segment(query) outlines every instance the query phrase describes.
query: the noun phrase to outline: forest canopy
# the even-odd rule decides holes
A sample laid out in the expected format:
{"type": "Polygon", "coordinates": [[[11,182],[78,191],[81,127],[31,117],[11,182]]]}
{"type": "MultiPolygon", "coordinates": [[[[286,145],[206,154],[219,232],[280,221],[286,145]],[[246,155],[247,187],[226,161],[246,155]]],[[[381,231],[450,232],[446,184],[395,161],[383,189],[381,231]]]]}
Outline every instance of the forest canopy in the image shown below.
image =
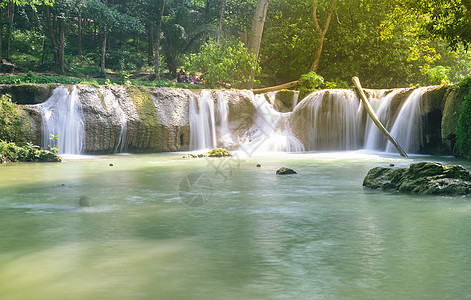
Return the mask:
{"type": "Polygon", "coordinates": [[[352,76],[359,76],[366,87],[383,88],[458,82],[470,74],[470,57],[467,51],[471,42],[471,4],[463,0],[438,1],[412,0],[208,0],[1,0],[0,5],[0,55],[3,60],[2,69],[4,73],[16,72],[57,73],[70,76],[87,77],[140,77],[150,80],[159,77],[175,81],[179,69],[189,67],[188,71],[214,78],[216,83],[230,85],[254,79],[257,86],[268,86],[297,80],[304,74],[315,72],[335,86],[345,86],[352,76]],[[204,60],[195,61],[200,53],[207,59],[212,57],[211,49],[217,49],[220,57],[214,65],[224,71],[208,71],[204,60]],[[244,72],[236,72],[239,61],[244,72]]]}

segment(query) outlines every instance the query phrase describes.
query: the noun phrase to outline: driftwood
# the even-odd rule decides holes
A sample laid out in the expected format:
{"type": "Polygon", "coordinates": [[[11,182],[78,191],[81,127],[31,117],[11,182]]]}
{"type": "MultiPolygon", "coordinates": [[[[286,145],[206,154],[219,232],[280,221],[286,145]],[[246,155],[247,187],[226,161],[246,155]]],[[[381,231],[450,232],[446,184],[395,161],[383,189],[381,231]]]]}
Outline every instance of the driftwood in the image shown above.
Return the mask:
{"type": "Polygon", "coordinates": [[[288,89],[296,87],[300,85],[299,81],[294,81],[292,82],[286,83],[281,85],[263,88],[258,89],[254,89],[252,90],[254,94],[264,93],[277,91],[285,89],[288,89]]]}
{"type": "Polygon", "coordinates": [[[375,124],[388,139],[395,147],[400,154],[400,155],[404,157],[408,157],[404,150],[401,147],[382,124],[368,101],[366,96],[362,88],[358,77],[353,77],[352,80],[358,91],[360,96],[360,98],[368,113],[371,118],[375,124]]]}

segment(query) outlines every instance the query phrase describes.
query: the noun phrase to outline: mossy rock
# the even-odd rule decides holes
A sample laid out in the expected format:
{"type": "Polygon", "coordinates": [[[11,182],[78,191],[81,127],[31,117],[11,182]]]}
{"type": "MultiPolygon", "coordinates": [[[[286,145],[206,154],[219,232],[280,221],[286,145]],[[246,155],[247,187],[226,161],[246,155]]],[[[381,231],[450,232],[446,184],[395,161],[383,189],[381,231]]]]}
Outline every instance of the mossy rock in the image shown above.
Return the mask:
{"type": "Polygon", "coordinates": [[[0,94],[10,94],[13,102],[19,104],[35,104],[42,103],[49,99],[52,94],[53,90],[59,86],[59,84],[22,84],[18,85],[0,85],[0,94]]]}
{"type": "Polygon", "coordinates": [[[447,93],[445,96],[445,101],[442,119],[441,134],[443,140],[454,140],[456,133],[457,125],[459,116],[461,109],[465,97],[468,93],[468,88],[455,86],[448,89],[447,93]]]}
{"type": "Polygon", "coordinates": [[[195,158],[214,157],[232,157],[232,153],[231,155],[228,150],[221,148],[217,148],[203,154],[187,154],[182,157],[187,159],[190,158],[195,158]]]}
{"type": "Polygon", "coordinates": [[[394,191],[432,195],[463,195],[471,193],[471,176],[469,172],[461,166],[457,165],[449,166],[431,162],[412,163],[408,169],[402,168],[397,169],[377,167],[370,170],[364,179],[363,186],[373,189],[381,189],[387,191],[394,191]]]}
{"type": "Polygon", "coordinates": [[[232,156],[229,152],[228,150],[221,148],[216,148],[204,154],[205,157],[230,157],[232,156]]]}
{"type": "Polygon", "coordinates": [[[293,108],[293,99],[296,92],[291,90],[279,90],[275,95],[275,108],[280,112],[291,112],[293,108]]]}

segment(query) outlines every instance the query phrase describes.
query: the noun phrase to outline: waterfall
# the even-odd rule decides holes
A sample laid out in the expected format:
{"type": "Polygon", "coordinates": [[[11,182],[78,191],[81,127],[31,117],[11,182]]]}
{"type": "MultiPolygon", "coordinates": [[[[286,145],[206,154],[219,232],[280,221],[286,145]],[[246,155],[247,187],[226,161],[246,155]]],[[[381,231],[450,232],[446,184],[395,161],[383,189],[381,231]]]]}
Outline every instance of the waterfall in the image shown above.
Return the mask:
{"type": "Polygon", "coordinates": [[[224,96],[221,91],[217,91],[216,95],[217,103],[218,115],[216,125],[217,123],[217,132],[219,139],[220,143],[226,148],[232,147],[236,143],[233,138],[229,129],[228,123],[229,107],[227,100],[224,96]]]}
{"type": "Polygon", "coordinates": [[[290,113],[280,113],[274,107],[274,102],[275,93],[267,93],[268,99],[263,95],[254,95],[250,93],[251,99],[256,111],[256,115],[253,126],[242,136],[236,136],[229,130],[229,104],[223,93],[220,91],[215,92],[217,107],[210,91],[204,90],[199,97],[190,96],[189,110],[190,132],[190,150],[197,150],[214,148],[219,146],[236,150],[240,150],[250,155],[257,151],[278,151],[297,152],[304,151],[303,145],[293,134],[290,129],[287,121],[290,113]]]}
{"type": "Polygon", "coordinates": [[[51,148],[56,146],[59,150],[59,154],[80,154],[85,141],[85,128],[82,107],[78,97],[77,89],[73,87],[71,93],[66,87],[62,86],[54,90],[51,97],[45,102],[37,106],[41,113],[42,118],[41,129],[41,143],[43,148],[51,148]],[[58,136],[58,140],[50,137],[52,136],[58,136]]]}
{"type": "MultiPolygon", "coordinates": [[[[423,95],[431,87],[422,87],[414,90],[404,103],[397,117],[391,130],[391,134],[401,146],[406,153],[416,153],[420,150],[421,142],[420,134],[422,130],[422,124],[420,119],[421,113],[421,108],[420,101],[423,95]]],[[[393,145],[389,141],[386,147],[386,152],[394,152],[396,151],[393,145]]]]}
{"type": "MultiPolygon", "coordinates": [[[[370,101],[378,117],[381,122],[386,128],[390,128],[391,116],[391,103],[397,94],[404,91],[406,89],[398,89],[391,92],[384,96],[384,91],[380,91],[376,98],[370,99],[370,101]]],[[[384,151],[386,147],[388,140],[370,118],[367,119],[365,145],[365,149],[376,150],[384,151]]]]}
{"type": "Polygon", "coordinates": [[[189,106],[190,112],[189,116],[190,128],[190,150],[212,149],[216,147],[216,131],[215,116],[214,101],[209,90],[204,90],[199,97],[195,100],[194,96],[190,96],[189,106]]]}
{"type": "MultiPolygon", "coordinates": [[[[248,154],[251,154],[255,152],[266,152],[270,151],[279,152],[300,152],[304,151],[304,147],[300,141],[294,136],[289,126],[288,119],[290,113],[281,113],[276,110],[272,104],[275,101],[267,101],[267,100],[263,94],[259,95],[254,95],[253,102],[256,108],[257,116],[254,125],[245,133],[244,138],[247,141],[241,145],[241,149],[248,154]]],[[[273,97],[274,100],[274,94],[269,93],[267,97],[273,97]]]]}
{"type": "Polygon", "coordinates": [[[295,92],[293,95],[293,104],[292,109],[294,110],[298,103],[299,99],[299,92],[295,92]]]}
{"type": "Polygon", "coordinates": [[[298,104],[293,114],[293,122],[298,124],[297,129],[300,134],[304,136],[304,145],[307,150],[355,150],[361,148],[363,135],[362,124],[363,109],[354,91],[350,90],[323,90],[311,94],[298,104]]]}

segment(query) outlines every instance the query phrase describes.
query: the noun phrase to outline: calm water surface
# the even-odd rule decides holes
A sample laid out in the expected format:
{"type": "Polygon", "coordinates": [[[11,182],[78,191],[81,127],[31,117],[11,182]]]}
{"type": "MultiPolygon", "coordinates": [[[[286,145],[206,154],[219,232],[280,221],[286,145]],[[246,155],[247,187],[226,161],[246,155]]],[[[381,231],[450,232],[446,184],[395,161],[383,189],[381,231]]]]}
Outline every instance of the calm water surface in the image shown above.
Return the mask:
{"type": "Polygon", "coordinates": [[[262,155],[250,158],[226,160],[216,159],[183,160],[180,154],[110,156],[70,158],[59,164],[7,164],[0,167],[0,299],[445,299],[471,299],[471,199],[464,197],[429,197],[364,190],[361,183],[368,170],[376,166],[408,166],[411,162],[427,160],[449,163],[461,163],[470,170],[470,163],[442,157],[415,157],[406,159],[394,156],[355,152],[351,153],[317,153],[262,155]],[[275,170],[282,166],[292,167],[300,174],[290,176],[275,176],[275,170]],[[85,196],[93,203],[93,207],[79,207],[79,200],[85,196]],[[195,199],[190,207],[181,200],[195,199]],[[204,179],[191,186],[195,178],[204,179]]]}

